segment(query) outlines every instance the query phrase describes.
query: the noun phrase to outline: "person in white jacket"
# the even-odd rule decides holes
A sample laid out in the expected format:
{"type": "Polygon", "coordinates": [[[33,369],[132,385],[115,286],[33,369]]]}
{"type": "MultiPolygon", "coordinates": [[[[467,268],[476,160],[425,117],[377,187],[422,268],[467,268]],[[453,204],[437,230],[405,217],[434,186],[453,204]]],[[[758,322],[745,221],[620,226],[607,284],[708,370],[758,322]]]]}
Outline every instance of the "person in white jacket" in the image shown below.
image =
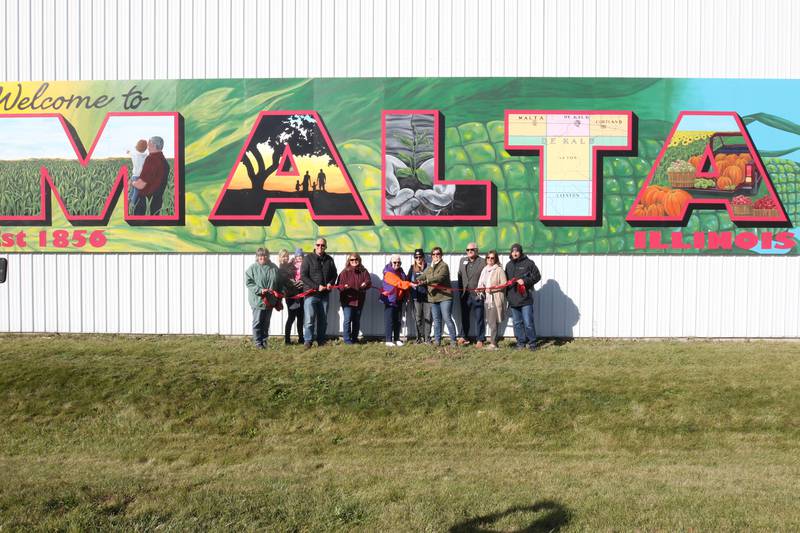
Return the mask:
{"type": "Polygon", "coordinates": [[[133,186],[133,182],[137,180],[141,174],[144,163],[148,155],[148,144],[146,140],[140,139],[136,144],[133,150],[128,150],[127,153],[131,158],[132,167],[128,185],[128,201],[129,209],[133,210],[139,195],[139,191],[133,186]]]}
{"type": "Polygon", "coordinates": [[[487,349],[494,350],[498,348],[497,343],[498,326],[505,320],[506,297],[505,297],[507,277],[499,261],[499,256],[495,250],[490,250],[486,256],[486,265],[481,272],[477,286],[478,292],[484,299],[485,317],[488,342],[487,349]]]}

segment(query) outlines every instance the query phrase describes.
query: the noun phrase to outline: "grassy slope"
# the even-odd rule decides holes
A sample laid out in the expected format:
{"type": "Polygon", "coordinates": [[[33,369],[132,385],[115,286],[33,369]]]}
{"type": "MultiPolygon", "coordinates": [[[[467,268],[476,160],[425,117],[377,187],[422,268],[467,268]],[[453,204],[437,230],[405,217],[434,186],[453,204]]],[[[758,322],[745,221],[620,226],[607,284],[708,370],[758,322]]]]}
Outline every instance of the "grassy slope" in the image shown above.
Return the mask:
{"type": "Polygon", "coordinates": [[[491,353],[470,349],[433,351],[409,346],[392,352],[377,344],[350,351],[336,346],[315,351],[256,352],[241,339],[0,336],[0,526],[56,528],[176,528],[434,530],[482,528],[583,529],[797,529],[800,517],[794,494],[800,478],[800,388],[800,345],[788,343],[652,343],[583,341],[548,347],[534,355],[507,350],[491,353]]]}

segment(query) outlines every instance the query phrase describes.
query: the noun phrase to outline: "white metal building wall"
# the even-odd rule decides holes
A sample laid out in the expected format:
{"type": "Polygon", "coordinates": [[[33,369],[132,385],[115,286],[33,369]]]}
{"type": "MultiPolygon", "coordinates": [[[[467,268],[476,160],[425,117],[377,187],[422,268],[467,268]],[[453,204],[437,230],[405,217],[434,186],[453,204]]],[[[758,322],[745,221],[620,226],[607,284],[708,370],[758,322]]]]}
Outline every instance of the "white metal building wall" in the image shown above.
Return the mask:
{"type": "MultiPolygon", "coordinates": [[[[800,35],[793,26],[800,18],[800,1],[777,0],[267,0],[0,0],[0,75],[4,81],[274,77],[469,76],[566,76],[799,78],[800,74],[800,35]]],[[[544,335],[587,337],[800,337],[800,278],[799,257],[533,256],[545,276],[538,288],[537,328],[544,335]],[[745,287],[734,294],[734,282],[745,287]]],[[[0,332],[79,332],[247,334],[249,317],[241,275],[253,255],[243,255],[63,254],[9,254],[9,281],[0,285],[0,332]],[[144,281],[157,271],[155,283],[144,281]]],[[[372,335],[382,332],[381,307],[372,301],[365,310],[364,329],[372,335]]],[[[364,259],[371,272],[380,272],[388,256],[374,255],[364,259]]],[[[282,331],[276,316],[271,332],[282,331]]]]}

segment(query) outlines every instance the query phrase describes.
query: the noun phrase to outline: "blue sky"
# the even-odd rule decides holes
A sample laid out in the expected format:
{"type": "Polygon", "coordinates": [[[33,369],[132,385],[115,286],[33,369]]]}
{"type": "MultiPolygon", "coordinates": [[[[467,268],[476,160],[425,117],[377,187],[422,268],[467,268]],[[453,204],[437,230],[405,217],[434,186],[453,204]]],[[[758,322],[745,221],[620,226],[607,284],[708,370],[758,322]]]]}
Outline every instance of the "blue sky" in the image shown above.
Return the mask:
{"type": "MultiPolygon", "coordinates": [[[[734,111],[743,117],[750,114],[761,112],[772,114],[800,124],[800,107],[797,96],[800,86],[796,80],[747,80],[725,79],[692,79],[687,81],[681,109],[688,110],[707,110],[734,111]]],[[[800,135],[789,133],[756,123],[751,123],[747,128],[758,150],[763,151],[782,150],[800,145],[800,135]]],[[[783,157],[800,162],[800,151],[795,151],[783,157]]]]}
{"type": "MultiPolygon", "coordinates": [[[[52,117],[40,117],[10,118],[0,117],[0,160],[9,160],[35,158],[59,158],[76,159],[76,156],[59,120],[52,117]]],[[[165,141],[164,152],[165,157],[174,158],[174,118],[170,116],[162,116],[130,117],[110,117],[92,158],[126,157],[126,151],[131,150],[139,139],[146,139],[155,135],[161,136],[165,141]]],[[[81,139],[85,148],[89,150],[94,139],[84,135],[81,139]]]]}

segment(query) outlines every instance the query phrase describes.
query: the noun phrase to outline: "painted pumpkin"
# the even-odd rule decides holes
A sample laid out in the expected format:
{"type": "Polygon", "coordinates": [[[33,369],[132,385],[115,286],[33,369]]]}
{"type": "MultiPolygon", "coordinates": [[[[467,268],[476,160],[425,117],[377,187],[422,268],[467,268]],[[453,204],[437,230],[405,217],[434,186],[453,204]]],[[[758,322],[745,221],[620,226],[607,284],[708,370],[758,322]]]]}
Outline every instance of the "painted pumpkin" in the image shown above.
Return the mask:
{"type": "Polygon", "coordinates": [[[665,216],[666,212],[663,205],[659,203],[649,205],[645,208],[646,212],[646,216],[665,216]]]}
{"type": "Polygon", "coordinates": [[[651,185],[646,188],[642,199],[643,203],[647,206],[658,204],[663,202],[663,198],[669,188],[657,185],[651,185]]]}
{"type": "MultiPolygon", "coordinates": [[[[718,178],[716,183],[718,188],[721,189],[725,189],[729,188],[733,186],[733,182],[731,178],[728,176],[723,176],[719,178],[718,178]]],[[[737,167],[731,167],[734,168],[739,168],[737,167]]]]}
{"type": "Polygon", "coordinates": [[[647,216],[647,209],[645,205],[641,203],[637,204],[634,210],[634,215],[638,217],[643,216],[647,216]]]}
{"type": "Polygon", "coordinates": [[[676,189],[668,192],[665,197],[664,202],[664,209],[667,215],[672,217],[676,217],[681,215],[685,207],[692,198],[691,194],[686,191],[680,189],[676,189]]]}
{"type": "MultiPolygon", "coordinates": [[[[738,165],[729,165],[726,169],[721,179],[728,178],[730,179],[731,184],[738,185],[743,182],[744,174],[744,169],[738,165]]],[[[719,180],[718,185],[719,187],[719,180]]]]}

